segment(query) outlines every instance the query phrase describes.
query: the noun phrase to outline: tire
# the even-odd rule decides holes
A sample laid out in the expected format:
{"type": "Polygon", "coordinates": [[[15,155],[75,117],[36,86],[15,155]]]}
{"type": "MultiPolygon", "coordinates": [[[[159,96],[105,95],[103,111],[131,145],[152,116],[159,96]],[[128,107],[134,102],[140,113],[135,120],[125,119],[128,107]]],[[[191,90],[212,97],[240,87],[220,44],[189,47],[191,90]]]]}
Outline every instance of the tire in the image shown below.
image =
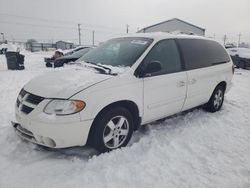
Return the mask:
{"type": "Polygon", "coordinates": [[[134,127],[134,120],[132,115],[126,108],[120,107],[113,107],[115,108],[110,108],[106,110],[99,116],[97,118],[94,122],[92,129],[89,136],[90,136],[90,140],[89,144],[102,153],[126,146],[130,140],[133,133],[134,127]]]}
{"type": "Polygon", "coordinates": [[[225,90],[223,86],[219,85],[218,85],[213,92],[212,97],[211,95],[210,99],[206,105],[205,108],[207,111],[212,112],[212,113],[220,110],[223,104],[224,98],[224,94],[225,90]]]}

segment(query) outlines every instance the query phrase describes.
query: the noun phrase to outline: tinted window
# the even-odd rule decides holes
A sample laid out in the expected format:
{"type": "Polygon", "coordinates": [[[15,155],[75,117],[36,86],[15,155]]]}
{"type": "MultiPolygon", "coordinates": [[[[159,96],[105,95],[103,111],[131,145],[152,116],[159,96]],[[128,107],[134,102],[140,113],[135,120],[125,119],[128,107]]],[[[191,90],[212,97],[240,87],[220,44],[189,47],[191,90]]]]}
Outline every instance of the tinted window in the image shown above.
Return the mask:
{"type": "Polygon", "coordinates": [[[177,72],[181,70],[181,62],[178,50],[176,44],[174,40],[165,40],[158,42],[151,50],[146,57],[143,62],[144,62],[144,66],[151,62],[156,61],[160,62],[162,67],[162,71],[159,73],[158,74],[166,73],[170,73],[177,72]]]}
{"type": "Polygon", "coordinates": [[[179,39],[178,41],[180,45],[183,55],[185,61],[186,67],[187,70],[201,68],[210,66],[218,64],[225,62],[227,62],[230,60],[228,55],[222,46],[218,43],[214,41],[209,40],[193,39],[179,39]]]}

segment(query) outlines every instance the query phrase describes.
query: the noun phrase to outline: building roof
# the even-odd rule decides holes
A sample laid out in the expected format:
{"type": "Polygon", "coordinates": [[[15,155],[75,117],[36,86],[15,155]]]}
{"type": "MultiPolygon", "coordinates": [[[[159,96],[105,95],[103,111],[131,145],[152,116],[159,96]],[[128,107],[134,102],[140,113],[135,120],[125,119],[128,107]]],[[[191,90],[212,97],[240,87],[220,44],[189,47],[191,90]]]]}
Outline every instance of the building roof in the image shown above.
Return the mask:
{"type": "Polygon", "coordinates": [[[174,21],[174,20],[182,22],[189,25],[197,28],[201,30],[205,31],[205,29],[194,25],[187,22],[179,19],[178,18],[175,18],[168,20],[155,24],[144,28],[138,31],[139,32],[140,32],[149,28],[159,25],[172,21],[174,21]]]}
{"type": "Polygon", "coordinates": [[[68,41],[64,41],[60,40],[55,43],[61,42],[69,44],[73,44],[73,42],[68,41]]]}

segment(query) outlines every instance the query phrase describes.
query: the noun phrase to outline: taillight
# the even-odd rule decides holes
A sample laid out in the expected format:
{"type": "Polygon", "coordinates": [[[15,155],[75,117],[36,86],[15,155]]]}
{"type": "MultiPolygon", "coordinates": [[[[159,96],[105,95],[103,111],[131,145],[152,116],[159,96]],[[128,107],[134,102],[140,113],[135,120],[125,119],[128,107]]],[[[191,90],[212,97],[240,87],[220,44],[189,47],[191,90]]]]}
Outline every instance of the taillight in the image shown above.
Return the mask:
{"type": "Polygon", "coordinates": [[[232,68],[232,72],[234,75],[235,69],[235,65],[233,63],[232,68]]]}

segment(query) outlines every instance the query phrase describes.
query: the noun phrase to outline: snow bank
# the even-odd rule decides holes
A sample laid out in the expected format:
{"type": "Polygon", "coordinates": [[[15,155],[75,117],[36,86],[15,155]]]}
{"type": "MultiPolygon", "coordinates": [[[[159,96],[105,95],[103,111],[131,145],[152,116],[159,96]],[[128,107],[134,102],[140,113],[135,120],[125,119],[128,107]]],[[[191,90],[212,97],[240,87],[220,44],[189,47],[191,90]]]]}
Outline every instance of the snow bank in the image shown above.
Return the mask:
{"type": "MultiPolygon", "coordinates": [[[[250,91],[249,87],[250,71],[237,69],[234,77],[232,90],[227,94],[224,105],[221,111],[217,113],[209,113],[199,109],[170,118],[164,121],[148,125],[136,132],[128,147],[100,155],[91,148],[83,147],[49,151],[21,140],[14,132],[9,122],[14,119],[14,105],[18,92],[27,81],[36,76],[48,71],[54,71],[54,69],[46,69],[42,63],[44,53],[27,53],[26,60],[27,69],[23,71],[7,71],[4,67],[0,67],[0,146],[0,188],[18,188],[22,187],[31,188],[35,187],[39,188],[58,187],[62,188],[75,187],[93,187],[100,188],[104,187],[115,188],[153,188],[179,187],[210,188],[214,187],[225,188],[250,188],[250,133],[250,91]]],[[[4,56],[0,56],[0,64],[4,63],[4,56]]]]}

